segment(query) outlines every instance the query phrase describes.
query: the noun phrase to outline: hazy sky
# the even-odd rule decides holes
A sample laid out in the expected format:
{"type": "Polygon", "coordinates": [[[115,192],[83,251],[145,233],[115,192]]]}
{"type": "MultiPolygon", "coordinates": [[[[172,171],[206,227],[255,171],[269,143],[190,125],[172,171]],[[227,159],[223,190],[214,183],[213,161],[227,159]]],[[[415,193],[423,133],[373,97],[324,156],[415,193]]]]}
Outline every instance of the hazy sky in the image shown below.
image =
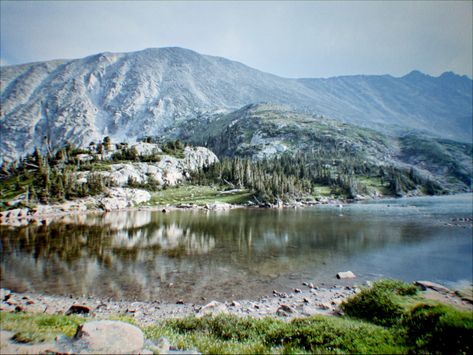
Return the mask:
{"type": "Polygon", "coordinates": [[[472,1],[404,1],[332,2],[318,1],[284,2],[278,1],[248,2],[211,1],[207,2],[125,1],[37,1],[33,2],[0,0],[1,11],[0,56],[2,65],[62,58],[78,58],[104,51],[117,52],[135,51],[151,47],[180,46],[202,53],[220,56],[239,61],[252,67],[286,77],[324,77],[357,74],[389,74],[401,77],[415,68],[435,76],[449,70],[472,77],[472,1]]]}

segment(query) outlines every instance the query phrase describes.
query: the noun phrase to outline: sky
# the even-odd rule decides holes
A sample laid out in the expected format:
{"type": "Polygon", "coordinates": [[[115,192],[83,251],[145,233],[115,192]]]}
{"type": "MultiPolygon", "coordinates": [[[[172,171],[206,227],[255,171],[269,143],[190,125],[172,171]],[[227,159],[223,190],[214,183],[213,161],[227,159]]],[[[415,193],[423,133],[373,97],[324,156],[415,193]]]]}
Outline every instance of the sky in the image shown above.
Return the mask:
{"type": "Polygon", "coordinates": [[[154,47],[178,46],[194,50],[200,53],[219,56],[238,61],[257,69],[285,77],[325,77],[362,74],[388,74],[400,77],[415,69],[436,77],[447,70],[472,78],[472,33],[473,1],[345,1],[234,1],[40,1],[14,1],[0,0],[0,64],[9,65],[55,59],[75,59],[102,52],[128,52],[154,47]]]}

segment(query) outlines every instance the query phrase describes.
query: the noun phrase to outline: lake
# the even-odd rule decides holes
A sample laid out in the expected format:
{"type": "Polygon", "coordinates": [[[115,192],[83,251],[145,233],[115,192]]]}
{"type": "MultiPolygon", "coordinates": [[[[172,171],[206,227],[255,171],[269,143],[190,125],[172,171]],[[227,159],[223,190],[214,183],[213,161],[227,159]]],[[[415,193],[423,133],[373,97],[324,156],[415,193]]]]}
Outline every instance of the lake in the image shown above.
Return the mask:
{"type": "Polygon", "coordinates": [[[326,205],[297,209],[239,209],[218,212],[200,210],[163,212],[143,210],[67,216],[44,225],[31,225],[21,228],[0,227],[0,286],[20,292],[30,291],[62,295],[85,295],[116,299],[174,301],[181,299],[187,302],[204,302],[203,298],[222,300],[253,298],[270,294],[273,289],[288,291],[305,281],[324,286],[348,283],[358,283],[383,277],[395,278],[407,281],[430,280],[451,286],[472,280],[472,223],[463,219],[472,217],[472,194],[452,196],[388,199],[345,205],[341,208],[335,205],[326,205]],[[336,272],[352,270],[359,277],[351,281],[340,281],[335,278],[336,272]]]}

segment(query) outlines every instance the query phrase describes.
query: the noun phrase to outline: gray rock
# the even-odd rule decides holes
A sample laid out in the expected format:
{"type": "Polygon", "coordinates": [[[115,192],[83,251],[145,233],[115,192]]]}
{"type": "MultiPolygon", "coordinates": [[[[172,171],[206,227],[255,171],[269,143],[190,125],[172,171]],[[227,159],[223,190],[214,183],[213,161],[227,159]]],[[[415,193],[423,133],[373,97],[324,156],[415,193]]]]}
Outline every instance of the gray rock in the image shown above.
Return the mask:
{"type": "Polygon", "coordinates": [[[144,337],[142,331],[138,328],[130,324],[118,321],[95,321],[87,322],[78,328],[77,332],[74,338],[73,347],[74,351],[83,354],[138,354],[142,351],[144,344],[144,337]]]}
{"type": "Polygon", "coordinates": [[[297,313],[297,311],[292,307],[288,305],[284,304],[283,304],[279,306],[276,312],[277,315],[286,317],[291,315],[292,314],[297,313]]]}
{"type": "Polygon", "coordinates": [[[151,197],[150,193],[147,191],[139,189],[121,188],[109,188],[105,196],[98,199],[98,204],[103,210],[108,211],[127,208],[149,201],[151,197]]]}
{"type": "Polygon", "coordinates": [[[430,289],[431,289],[437,292],[447,294],[452,293],[452,291],[446,287],[437,283],[432,282],[428,281],[417,281],[416,280],[415,285],[420,286],[423,290],[430,289]]]}
{"type": "Polygon", "coordinates": [[[336,277],[339,279],[347,279],[356,278],[356,276],[353,272],[349,271],[345,271],[347,272],[341,272],[337,273],[336,277]]]}

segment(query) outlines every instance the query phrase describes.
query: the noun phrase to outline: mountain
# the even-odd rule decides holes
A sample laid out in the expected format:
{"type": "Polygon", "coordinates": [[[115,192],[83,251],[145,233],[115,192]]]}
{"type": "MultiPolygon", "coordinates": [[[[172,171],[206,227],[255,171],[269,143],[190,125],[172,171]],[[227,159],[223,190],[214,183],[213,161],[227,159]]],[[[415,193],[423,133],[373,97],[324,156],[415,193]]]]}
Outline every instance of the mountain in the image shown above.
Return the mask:
{"type": "Polygon", "coordinates": [[[471,141],[472,123],[472,80],[449,72],[435,78],[415,71],[402,78],[387,76],[352,76],[323,79],[287,79],[253,69],[240,63],[217,57],[202,55],[186,49],[172,47],[146,50],[129,53],[103,53],[80,59],[52,61],[1,67],[0,84],[1,109],[0,114],[0,156],[8,160],[32,151],[37,146],[44,150],[57,148],[69,142],[75,145],[87,145],[108,135],[115,141],[128,141],[148,135],[161,135],[181,122],[199,117],[203,119],[216,112],[231,112],[251,103],[266,102],[289,105],[296,111],[320,115],[394,134],[419,131],[435,136],[462,141],[471,141]]]}
{"type": "MultiPolygon", "coordinates": [[[[383,134],[377,131],[317,115],[297,112],[286,106],[265,103],[248,105],[231,113],[215,115],[203,122],[198,118],[183,121],[165,135],[174,136],[196,145],[205,145],[220,156],[230,156],[247,157],[253,160],[260,160],[287,153],[294,158],[301,153],[306,154],[311,163],[316,163],[323,166],[330,165],[331,175],[355,174],[358,178],[362,175],[379,178],[380,169],[388,171],[394,169],[405,172],[415,171],[416,175],[426,181],[430,180],[434,181],[447,190],[453,192],[470,191],[473,173],[472,161],[473,155],[472,144],[457,142],[445,139],[437,139],[420,135],[406,135],[398,137],[383,134]]],[[[361,179],[358,184],[367,183],[361,179]]],[[[380,189],[383,185],[377,182],[380,189]]]]}

